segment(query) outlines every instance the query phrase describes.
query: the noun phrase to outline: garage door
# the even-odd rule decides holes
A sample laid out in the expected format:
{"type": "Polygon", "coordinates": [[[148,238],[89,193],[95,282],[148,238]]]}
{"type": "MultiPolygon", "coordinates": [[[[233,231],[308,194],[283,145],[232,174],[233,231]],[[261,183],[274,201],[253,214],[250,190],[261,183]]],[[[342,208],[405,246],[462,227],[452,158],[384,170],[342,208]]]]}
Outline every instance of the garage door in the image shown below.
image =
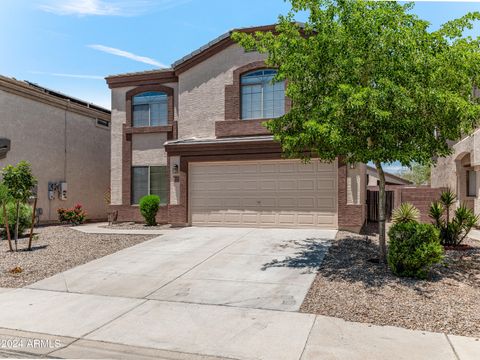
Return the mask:
{"type": "Polygon", "coordinates": [[[199,163],[191,163],[189,171],[189,192],[191,221],[193,225],[218,226],[286,227],[316,227],[337,228],[337,163],[328,164],[315,160],[306,165],[297,160],[269,160],[267,161],[242,161],[199,163]]]}

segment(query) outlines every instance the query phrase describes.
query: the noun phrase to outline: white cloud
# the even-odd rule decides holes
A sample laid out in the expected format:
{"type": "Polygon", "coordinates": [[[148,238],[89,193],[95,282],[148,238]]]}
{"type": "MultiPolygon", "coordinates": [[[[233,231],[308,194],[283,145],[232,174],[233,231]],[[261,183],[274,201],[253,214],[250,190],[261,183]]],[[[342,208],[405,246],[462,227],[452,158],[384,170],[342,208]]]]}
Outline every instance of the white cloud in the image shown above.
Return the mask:
{"type": "Polygon", "coordinates": [[[148,57],[142,56],[137,55],[123,50],[111,47],[96,44],[88,45],[88,47],[93,49],[114,55],[130,59],[135,61],[140,62],[147,64],[156,66],[162,68],[168,68],[168,66],[154,59],[148,57]]]}
{"type": "Polygon", "coordinates": [[[35,74],[46,75],[60,77],[74,78],[85,79],[104,80],[104,76],[94,75],[75,74],[61,73],[53,73],[37,71],[30,71],[30,73],[35,74]]]}
{"type": "Polygon", "coordinates": [[[192,0],[107,0],[45,0],[46,2],[39,6],[41,10],[59,15],[95,16],[133,16],[141,14],[151,10],[164,10],[179,6],[192,0]]]}

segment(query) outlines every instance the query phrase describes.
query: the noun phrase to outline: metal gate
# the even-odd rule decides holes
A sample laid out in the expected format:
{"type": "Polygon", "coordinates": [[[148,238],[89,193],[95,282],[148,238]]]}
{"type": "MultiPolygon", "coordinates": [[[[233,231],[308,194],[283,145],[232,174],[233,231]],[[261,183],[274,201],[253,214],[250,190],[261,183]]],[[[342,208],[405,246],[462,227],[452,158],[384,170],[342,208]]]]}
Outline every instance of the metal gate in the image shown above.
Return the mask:
{"type": "MultiPolygon", "coordinates": [[[[370,222],[378,222],[379,218],[379,190],[367,190],[367,220],[370,222]]],[[[386,201],[386,221],[390,221],[392,213],[394,201],[394,191],[385,191],[386,201]]]]}

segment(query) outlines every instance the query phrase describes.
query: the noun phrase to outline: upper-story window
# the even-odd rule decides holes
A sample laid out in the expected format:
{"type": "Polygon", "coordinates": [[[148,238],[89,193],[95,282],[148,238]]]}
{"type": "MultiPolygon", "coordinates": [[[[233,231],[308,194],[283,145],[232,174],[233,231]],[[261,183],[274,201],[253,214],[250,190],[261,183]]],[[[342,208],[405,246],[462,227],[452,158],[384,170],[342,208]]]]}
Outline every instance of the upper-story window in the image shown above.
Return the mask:
{"type": "Polygon", "coordinates": [[[284,81],[272,82],[277,72],[275,69],[262,69],[249,72],[241,76],[241,119],[266,119],[279,117],[285,114],[285,85],[284,81]]]}
{"type": "Polygon", "coordinates": [[[133,127],[162,126],[168,124],[168,97],[166,93],[162,92],[151,91],[141,93],[133,97],[132,111],[133,127]]]}

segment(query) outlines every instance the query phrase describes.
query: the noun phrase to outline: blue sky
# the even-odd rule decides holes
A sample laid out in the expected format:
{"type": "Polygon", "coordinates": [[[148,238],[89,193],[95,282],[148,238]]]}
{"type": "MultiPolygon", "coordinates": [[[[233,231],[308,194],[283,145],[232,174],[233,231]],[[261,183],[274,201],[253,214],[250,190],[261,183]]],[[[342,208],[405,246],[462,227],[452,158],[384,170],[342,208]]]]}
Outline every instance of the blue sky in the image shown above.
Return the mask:
{"type": "MultiPolygon", "coordinates": [[[[290,5],[282,0],[0,0],[0,21],[2,28],[0,35],[0,74],[30,81],[109,108],[110,104],[110,93],[103,79],[106,75],[151,69],[166,66],[232,28],[274,23],[278,15],[288,11],[290,5]]],[[[469,11],[480,11],[480,2],[417,2],[414,12],[432,23],[432,30],[447,20],[461,16],[469,11]]],[[[480,29],[476,28],[473,35],[480,35],[480,29]]]]}

